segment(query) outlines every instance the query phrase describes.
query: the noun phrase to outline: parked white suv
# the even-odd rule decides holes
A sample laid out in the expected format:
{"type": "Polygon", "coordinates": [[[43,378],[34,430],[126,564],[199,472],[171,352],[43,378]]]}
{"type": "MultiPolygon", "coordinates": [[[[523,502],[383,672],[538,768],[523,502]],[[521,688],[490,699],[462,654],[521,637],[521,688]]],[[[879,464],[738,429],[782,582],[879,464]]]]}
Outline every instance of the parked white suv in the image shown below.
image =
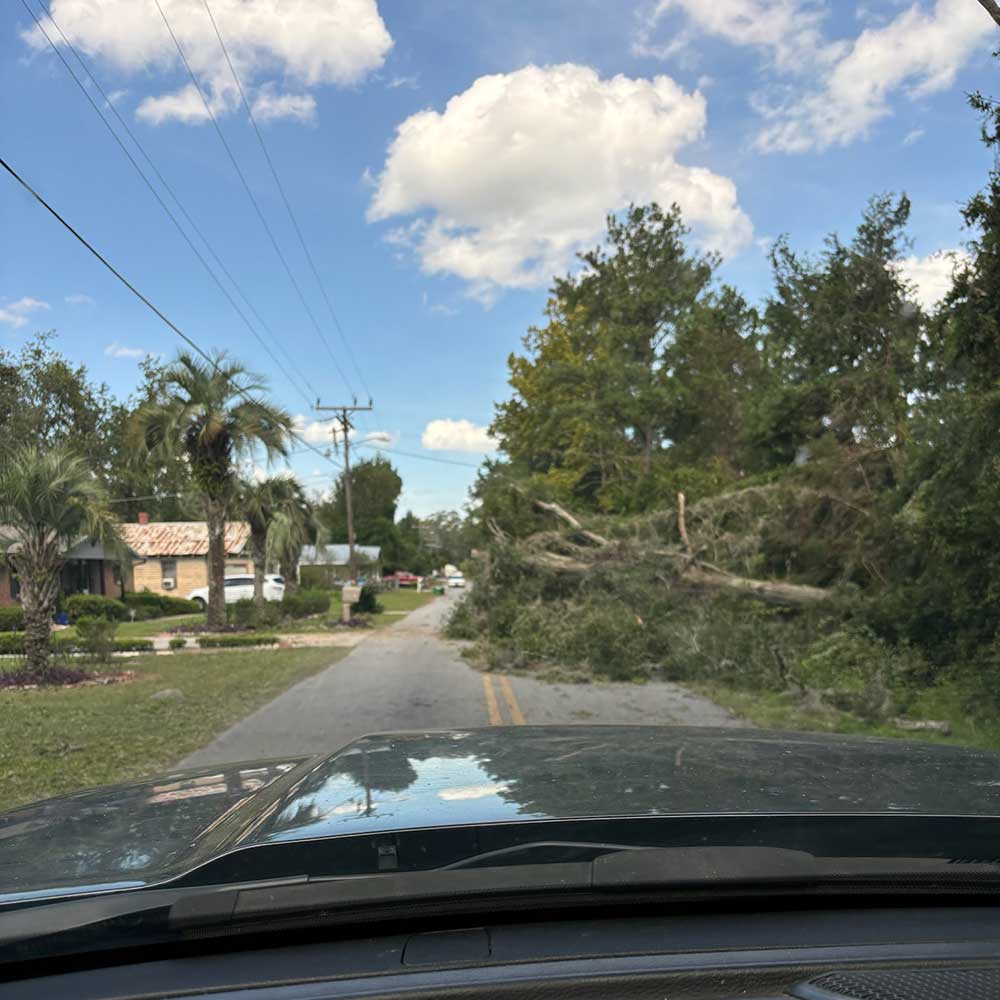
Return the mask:
{"type": "MultiPolygon", "coordinates": [[[[254,598],[254,575],[235,575],[225,577],[225,603],[230,604],[244,598],[254,598]]],[[[268,601],[281,601],[284,595],[285,588],[284,577],[267,573],[264,577],[263,592],[264,599],[268,601]]],[[[187,595],[187,599],[198,602],[204,610],[208,603],[209,587],[195,588],[187,595]]]]}

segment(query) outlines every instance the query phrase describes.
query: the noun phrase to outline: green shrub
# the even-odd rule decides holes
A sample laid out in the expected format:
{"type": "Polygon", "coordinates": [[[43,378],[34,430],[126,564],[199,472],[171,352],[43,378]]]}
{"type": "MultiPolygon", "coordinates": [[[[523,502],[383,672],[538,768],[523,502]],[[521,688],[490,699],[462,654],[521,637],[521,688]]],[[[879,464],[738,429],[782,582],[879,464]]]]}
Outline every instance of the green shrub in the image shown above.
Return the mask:
{"type": "Polygon", "coordinates": [[[229,623],[242,627],[251,628],[256,625],[256,608],[253,598],[242,598],[226,605],[226,616],[229,623]]]}
{"type": "Polygon", "coordinates": [[[0,607],[0,633],[5,632],[21,631],[24,627],[24,620],[23,609],[19,606],[11,606],[9,607],[0,607]]]}
{"type": "Polygon", "coordinates": [[[359,600],[353,607],[354,611],[361,614],[377,614],[385,609],[378,600],[378,591],[375,585],[371,584],[365,584],[361,589],[359,600]]]}
{"type": "Polygon", "coordinates": [[[224,634],[220,635],[200,636],[197,641],[200,648],[225,648],[246,647],[262,645],[273,645],[278,643],[278,637],[273,635],[255,634],[224,634]]]}
{"type": "Polygon", "coordinates": [[[159,595],[160,599],[160,605],[163,615],[176,615],[197,613],[201,610],[201,606],[195,601],[167,595],[159,595]]]}
{"type": "Polygon", "coordinates": [[[332,592],[326,590],[312,589],[300,589],[292,593],[286,592],[280,605],[281,613],[286,617],[296,619],[327,613],[330,609],[332,592]]]}
{"type": "Polygon", "coordinates": [[[253,598],[242,598],[237,601],[227,605],[227,621],[231,624],[246,628],[267,628],[276,626],[281,621],[282,613],[280,605],[275,602],[265,602],[261,608],[257,608],[253,598]]]}
{"type": "MultiPolygon", "coordinates": [[[[73,634],[53,633],[50,638],[50,646],[53,654],[89,653],[84,640],[73,634]]],[[[154,647],[152,639],[136,638],[115,638],[111,641],[109,652],[151,652],[154,647]]],[[[24,633],[0,633],[0,654],[24,655],[24,633]]]]}
{"type": "Polygon", "coordinates": [[[200,606],[195,602],[173,596],[153,593],[147,589],[140,592],[125,593],[124,602],[127,607],[135,611],[135,620],[143,620],[170,615],[190,614],[200,612],[200,606]]]}
{"type": "Polygon", "coordinates": [[[161,608],[161,595],[154,593],[147,588],[140,592],[126,592],[123,597],[123,601],[129,608],[137,608],[139,607],[150,608],[158,612],[161,608]]]}
{"type": "Polygon", "coordinates": [[[7,655],[13,654],[20,655],[24,653],[24,636],[23,632],[4,632],[0,634],[0,654],[7,655]]]}
{"type": "Polygon", "coordinates": [[[154,648],[154,643],[152,639],[140,638],[115,638],[113,645],[113,652],[151,652],[154,648]]]}
{"type": "Polygon", "coordinates": [[[169,639],[168,647],[172,650],[177,650],[185,648],[186,644],[186,638],[177,636],[169,639]]]}
{"type": "Polygon", "coordinates": [[[128,611],[125,604],[121,601],[98,595],[91,595],[77,594],[66,599],[66,608],[70,622],[74,624],[82,616],[102,617],[108,620],[122,621],[128,618],[128,611]]]}
{"type": "Polygon", "coordinates": [[[160,617],[159,607],[141,606],[130,606],[128,611],[130,619],[137,622],[152,620],[160,617]]]}
{"type": "Polygon", "coordinates": [[[119,624],[116,621],[93,615],[82,615],[76,621],[76,629],[78,641],[78,648],[100,662],[109,662],[114,646],[115,633],[119,624]]]}

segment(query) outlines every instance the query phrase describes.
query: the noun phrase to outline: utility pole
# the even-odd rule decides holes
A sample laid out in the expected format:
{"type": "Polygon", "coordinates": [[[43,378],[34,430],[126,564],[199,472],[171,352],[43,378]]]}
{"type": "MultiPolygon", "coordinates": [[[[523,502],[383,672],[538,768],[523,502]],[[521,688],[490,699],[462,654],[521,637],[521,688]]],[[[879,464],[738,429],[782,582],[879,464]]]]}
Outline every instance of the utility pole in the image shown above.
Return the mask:
{"type": "MultiPolygon", "coordinates": [[[[340,422],[344,451],[344,476],[348,537],[349,559],[349,571],[352,584],[357,580],[357,573],[355,551],[355,537],[353,515],[352,488],[349,449],[349,432],[353,427],[350,420],[349,413],[374,410],[371,398],[367,406],[361,406],[356,404],[336,406],[322,406],[317,404],[316,410],[320,412],[333,412],[339,415],[335,418],[340,422]]],[[[336,445],[336,429],[334,429],[334,442],[336,445]]]]}

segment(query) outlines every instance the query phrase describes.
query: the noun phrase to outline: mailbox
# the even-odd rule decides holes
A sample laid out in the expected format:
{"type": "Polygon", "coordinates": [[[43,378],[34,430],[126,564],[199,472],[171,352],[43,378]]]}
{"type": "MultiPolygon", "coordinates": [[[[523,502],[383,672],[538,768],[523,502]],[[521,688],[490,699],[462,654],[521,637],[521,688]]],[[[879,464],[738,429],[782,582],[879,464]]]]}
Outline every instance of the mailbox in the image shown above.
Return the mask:
{"type": "Polygon", "coordinates": [[[354,585],[342,587],[342,604],[347,605],[356,603],[360,600],[361,592],[361,587],[354,585]]]}

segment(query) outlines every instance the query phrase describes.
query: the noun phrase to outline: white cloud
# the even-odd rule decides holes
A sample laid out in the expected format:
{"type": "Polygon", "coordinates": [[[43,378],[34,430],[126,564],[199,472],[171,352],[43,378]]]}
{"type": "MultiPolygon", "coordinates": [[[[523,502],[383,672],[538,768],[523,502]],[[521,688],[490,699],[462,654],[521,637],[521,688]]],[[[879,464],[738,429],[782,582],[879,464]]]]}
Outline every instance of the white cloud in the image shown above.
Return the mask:
{"type": "Polygon", "coordinates": [[[14,301],[0,306],[0,323],[4,324],[16,329],[25,326],[28,322],[28,317],[35,312],[49,309],[50,305],[46,302],[26,296],[14,301]]]}
{"type": "MultiPolygon", "coordinates": [[[[393,41],[373,0],[214,0],[212,10],[243,83],[254,92],[269,81],[291,81],[302,87],[354,84],[382,66],[393,41]]],[[[170,72],[183,69],[170,36],[155,7],[132,0],[50,0],[51,15],[70,41],[88,55],[102,59],[119,72],[147,78],[151,69],[170,72]]],[[[239,97],[202,0],[161,0],[162,6],[194,72],[209,93],[214,112],[233,112],[239,107],[239,97]]],[[[171,93],[150,95],[138,105],[138,117],[155,124],[168,120],[195,123],[205,119],[205,111],[193,88],[185,87],[171,93]]],[[[280,106],[283,115],[303,119],[309,94],[286,94],[264,100],[263,118],[280,106]]],[[[32,48],[43,49],[49,44],[35,26],[21,35],[32,48]]],[[[46,23],[46,28],[57,41],[60,35],[46,23]]]]}
{"type": "Polygon", "coordinates": [[[696,34],[709,34],[738,45],[745,45],[763,50],[778,69],[799,69],[814,62],[817,57],[830,58],[820,28],[826,12],[809,0],[659,0],[639,14],[639,26],[632,48],[635,55],[665,59],[684,53],[696,34]],[[671,14],[684,15],[685,25],[679,30],[666,30],[663,26],[666,21],[669,27],[671,14]]]}
{"type": "Polygon", "coordinates": [[[330,445],[333,441],[333,430],[334,426],[332,419],[326,420],[317,420],[309,421],[304,415],[298,415],[293,418],[293,424],[296,434],[309,443],[330,445]]]}
{"type": "Polygon", "coordinates": [[[426,449],[436,451],[455,451],[471,453],[484,453],[496,450],[500,443],[488,433],[488,427],[476,425],[465,419],[454,420],[449,418],[431,420],[426,426],[421,438],[421,444],[426,449]]]}
{"type": "Polygon", "coordinates": [[[77,306],[92,306],[96,304],[95,299],[85,293],[73,293],[65,296],[65,302],[70,305],[77,306]]]}
{"type": "Polygon", "coordinates": [[[441,303],[431,303],[427,293],[423,292],[421,297],[422,305],[430,315],[450,318],[458,314],[459,310],[451,306],[441,303]]]}
{"type": "Polygon", "coordinates": [[[117,342],[113,342],[106,346],[104,352],[105,356],[117,359],[137,359],[144,358],[150,353],[144,349],[130,347],[122,345],[117,342]]]}
{"type": "Polygon", "coordinates": [[[823,34],[823,21],[832,4],[806,0],[653,0],[640,14],[633,50],[636,54],[664,59],[687,55],[695,35],[708,34],[735,45],[754,48],[765,58],[765,89],[751,94],[751,105],[767,119],[755,142],[764,151],[802,152],[844,145],[867,135],[874,124],[892,113],[892,101],[902,95],[914,100],[950,86],[960,67],[997,29],[988,15],[973,0],[916,0],[891,18],[877,20],[859,9],[857,13],[868,26],[855,38],[832,40],[823,34]]]}
{"type": "MultiPolygon", "coordinates": [[[[171,119],[186,124],[199,124],[209,121],[209,113],[196,87],[191,83],[173,92],[144,98],[136,108],[136,117],[153,125],[158,125],[171,119]]],[[[208,104],[213,114],[218,115],[224,111],[225,105],[221,99],[209,99],[208,104]]]]}
{"type": "MultiPolygon", "coordinates": [[[[384,447],[391,448],[398,444],[400,437],[398,433],[377,430],[375,431],[365,432],[360,439],[360,443],[377,447],[384,447]]],[[[356,436],[356,432],[351,435],[351,439],[354,440],[356,436]]]]}
{"type": "Polygon", "coordinates": [[[260,123],[285,118],[289,118],[307,123],[313,123],[316,118],[316,100],[309,94],[278,93],[272,86],[264,86],[260,91],[252,106],[254,116],[260,123]]]}
{"type": "Polygon", "coordinates": [[[398,75],[391,78],[386,85],[390,89],[396,89],[400,88],[415,89],[419,88],[419,74],[411,75],[398,75]]]}
{"type": "Polygon", "coordinates": [[[909,146],[913,144],[923,137],[926,130],[923,128],[918,127],[907,133],[903,140],[903,145],[909,146]]]}
{"type": "Polygon", "coordinates": [[[444,111],[425,110],[409,117],[397,129],[368,212],[370,222],[417,214],[417,220],[390,233],[390,240],[414,248],[426,273],[453,273],[468,282],[472,294],[488,300],[502,287],[538,287],[571,263],[574,252],[600,240],[607,211],[621,209],[630,201],[677,202],[705,245],[729,253],[750,241],[753,226],[738,205],[734,182],[704,168],[680,165],[674,155],[701,136],[705,127],[705,101],[702,94],[685,92],[668,76],[634,80],[621,75],[603,81],[591,67],[565,64],[542,68],[532,65],[511,73],[480,77],[464,92],[450,99],[444,111]]]}
{"type": "Polygon", "coordinates": [[[970,261],[969,255],[961,250],[941,250],[933,254],[922,257],[912,256],[898,260],[897,265],[900,275],[912,286],[913,298],[925,311],[930,312],[944,297],[950,289],[955,268],[970,261]]]}
{"type": "Polygon", "coordinates": [[[913,100],[950,86],[962,65],[976,49],[984,45],[997,28],[978,4],[961,0],[936,0],[932,8],[915,2],[886,25],[865,30],[821,74],[818,86],[809,87],[788,101],[773,104],[758,98],[756,105],[769,121],[757,137],[757,147],[766,151],[802,152],[844,145],[867,135],[874,124],[891,113],[890,99],[901,93],[913,100]]]}
{"type": "MultiPolygon", "coordinates": [[[[310,420],[301,414],[293,417],[293,426],[298,437],[312,444],[330,445],[339,444],[342,440],[338,425],[333,418],[322,420],[310,420]]],[[[392,432],[378,430],[372,431],[360,431],[355,427],[349,433],[350,441],[362,444],[393,446],[398,443],[399,435],[392,432]]]]}

